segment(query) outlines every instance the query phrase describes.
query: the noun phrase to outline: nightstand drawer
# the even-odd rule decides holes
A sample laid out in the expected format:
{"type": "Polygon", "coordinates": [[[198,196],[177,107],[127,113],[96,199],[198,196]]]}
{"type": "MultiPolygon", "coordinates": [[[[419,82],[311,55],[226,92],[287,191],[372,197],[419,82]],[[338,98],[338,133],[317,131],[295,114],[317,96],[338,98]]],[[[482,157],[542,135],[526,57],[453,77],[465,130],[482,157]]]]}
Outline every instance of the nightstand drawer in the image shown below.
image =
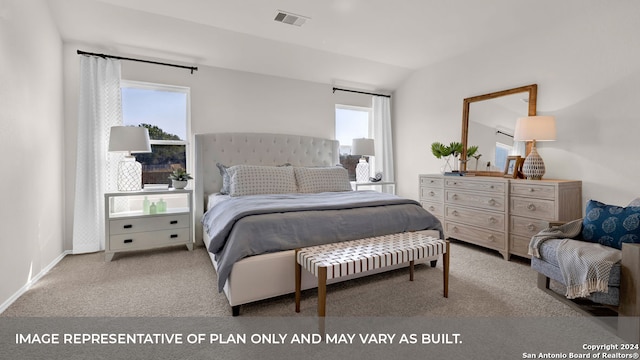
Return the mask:
{"type": "Polygon", "coordinates": [[[493,230],[504,231],[505,227],[505,213],[496,213],[480,210],[461,208],[459,207],[445,206],[445,220],[460,222],[467,224],[474,225],[493,230]]]}
{"type": "Polygon", "coordinates": [[[189,214],[168,214],[166,215],[158,215],[146,217],[139,217],[124,219],[110,220],[108,226],[111,235],[126,234],[149,231],[179,228],[189,228],[189,214]]]}
{"type": "Polygon", "coordinates": [[[178,229],[155,231],[151,231],[140,233],[123,234],[117,235],[112,235],[109,240],[110,251],[145,249],[176,244],[185,244],[190,242],[190,228],[180,228],[178,229]]]}
{"type": "Polygon", "coordinates": [[[548,227],[549,223],[548,221],[514,216],[511,216],[510,232],[514,234],[524,236],[529,238],[535,235],[544,229],[548,227]]]}
{"type": "Polygon", "coordinates": [[[510,205],[511,214],[539,219],[550,220],[555,220],[555,202],[552,200],[532,199],[526,198],[512,197],[510,205]]]}
{"type": "Polygon", "coordinates": [[[555,199],[555,186],[553,185],[522,183],[512,182],[510,188],[512,196],[521,196],[532,197],[540,199],[547,199],[551,200],[555,199]]]}

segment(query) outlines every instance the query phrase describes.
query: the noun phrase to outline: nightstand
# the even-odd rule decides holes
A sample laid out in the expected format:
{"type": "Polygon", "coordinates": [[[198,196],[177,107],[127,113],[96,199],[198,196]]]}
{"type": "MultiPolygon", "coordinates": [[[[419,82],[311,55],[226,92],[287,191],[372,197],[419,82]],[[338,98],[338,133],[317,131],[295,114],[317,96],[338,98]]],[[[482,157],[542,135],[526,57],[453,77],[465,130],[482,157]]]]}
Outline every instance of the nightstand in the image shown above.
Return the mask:
{"type": "Polygon", "coordinates": [[[193,191],[189,189],[167,189],[169,190],[120,192],[105,193],[105,261],[111,261],[115,253],[126,251],[141,250],[178,245],[186,245],[189,251],[193,250],[193,191]],[[150,205],[145,207],[145,203],[150,205]]]}
{"type": "Polygon", "coordinates": [[[373,190],[386,193],[395,194],[395,182],[387,182],[381,181],[379,182],[351,182],[352,188],[354,191],[363,190],[373,190]]]}

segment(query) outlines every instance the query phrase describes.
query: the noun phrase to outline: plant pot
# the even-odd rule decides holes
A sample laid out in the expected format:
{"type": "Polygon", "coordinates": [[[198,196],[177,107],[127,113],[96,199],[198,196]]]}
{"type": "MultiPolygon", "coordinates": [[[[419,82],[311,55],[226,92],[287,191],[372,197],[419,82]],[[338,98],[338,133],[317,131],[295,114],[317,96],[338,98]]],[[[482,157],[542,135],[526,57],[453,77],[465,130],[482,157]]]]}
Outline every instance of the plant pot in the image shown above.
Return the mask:
{"type": "Polygon", "coordinates": [[[187,180],[172,180],[172,185],[174,189],[183,189],[187,186],[188,182],[187,180]]]}

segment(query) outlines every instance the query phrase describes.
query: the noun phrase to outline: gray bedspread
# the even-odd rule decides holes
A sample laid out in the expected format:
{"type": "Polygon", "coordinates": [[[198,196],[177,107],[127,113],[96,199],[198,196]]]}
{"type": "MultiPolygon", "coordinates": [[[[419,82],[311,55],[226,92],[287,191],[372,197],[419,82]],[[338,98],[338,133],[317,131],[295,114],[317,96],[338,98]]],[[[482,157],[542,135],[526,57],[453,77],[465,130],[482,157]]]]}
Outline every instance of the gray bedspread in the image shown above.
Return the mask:
{"type": "Polygon", "coordinates": [[[210,239],[208,250],[213,253],[218,264],[218,287],[221,292],[234,263],[248,256],[293,249],[302,247],[402,232],[431,229],[439,231],[442,239],[442,226],[438,219],[425,210],[418,202],[393,195],[371,191],[348,191],[331,193],[262,195],[233,197],[221,202],[205,213],[202,221],[204,228],[210,239]]]}

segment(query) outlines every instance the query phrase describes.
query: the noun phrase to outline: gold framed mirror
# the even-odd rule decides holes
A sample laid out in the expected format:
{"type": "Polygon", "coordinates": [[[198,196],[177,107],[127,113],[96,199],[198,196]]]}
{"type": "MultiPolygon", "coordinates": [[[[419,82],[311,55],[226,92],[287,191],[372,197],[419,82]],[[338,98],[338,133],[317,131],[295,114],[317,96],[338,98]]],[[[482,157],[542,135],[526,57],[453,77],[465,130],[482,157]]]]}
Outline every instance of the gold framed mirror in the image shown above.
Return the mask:
{"type": "MultiPolygon", "coordinates": [[[[512,124],[511,133],[507,130],[503,131],[498,123],[484,124],[483,127],[490,128],[497,137],[499,135],[513,138],[513,128],[518,117],[531,116],[536,116],[537,90],[537,83],[510,89],[470,97],[463,100],[462,130],[461,141],[463,147],[460,159],[461,163],[460,167],[461,171],[483,176],[503,176],[503,171],[484,168],[478,169],[478,165],[479,159],[475,159],[475,167],[469,170],[467,158],[467,150],[469,146],[477,145],[472,143],[469,138],[474,136],[470,131],[470,124],[474,125],[475,120],[482,118],[496,119],[500,116],[494,116],[483,108],[488,108],[488,105],[495,105],[492,107],[506,107],[502,105],[508,104],[510,114],[506,119],[512,124]],[[471,112],[471,105],[475,103],[477,107],[471,112]],[[512,105],[516,102],[520,102],[523,105],[512,105]]],[[[527,143],[523,156],[528,152],[531,145],[527,143]]],[[[478,153],[482,153],[485,149],[479,148],[478,153]]],[[[471,132],[475,128],[471,125],[471,132]]],[[[496,149],[490,149],[495,153],[496,149]]]]}

